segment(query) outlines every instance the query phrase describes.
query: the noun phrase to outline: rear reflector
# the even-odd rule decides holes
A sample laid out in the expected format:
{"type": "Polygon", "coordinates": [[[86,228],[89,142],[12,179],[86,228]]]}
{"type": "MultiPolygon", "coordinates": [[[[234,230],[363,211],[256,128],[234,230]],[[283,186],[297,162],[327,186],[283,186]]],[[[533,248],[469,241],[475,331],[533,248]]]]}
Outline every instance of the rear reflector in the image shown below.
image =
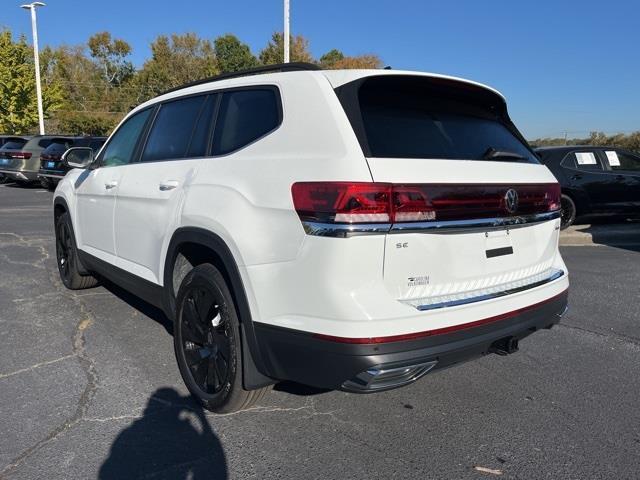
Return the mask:
{"type": "Polygon", "coordinates": [[[542,213],[560,210],[560,187],[558,183],[513,185],[475,184],[395,184],[368,182],[300,182],[292,185],[292,195],[295,208],[302,221],[351,224],[366,223],[393,223],[459,220],[470,220],[482,218],[495,218],[542,213]]]}

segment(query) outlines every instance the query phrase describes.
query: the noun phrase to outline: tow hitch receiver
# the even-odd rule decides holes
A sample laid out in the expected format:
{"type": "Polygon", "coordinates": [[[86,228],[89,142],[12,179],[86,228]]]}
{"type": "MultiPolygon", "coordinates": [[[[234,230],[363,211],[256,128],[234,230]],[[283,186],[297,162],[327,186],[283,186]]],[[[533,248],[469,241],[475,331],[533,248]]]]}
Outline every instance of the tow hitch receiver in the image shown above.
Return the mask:
{"type": "Polygon", "coordinates": [[[518,351],[518,338],[511,336],[510,337],[506,337],[496,341],[490,346],[489,352],[504,356],[510,354],[514,353],[518,351]]]}

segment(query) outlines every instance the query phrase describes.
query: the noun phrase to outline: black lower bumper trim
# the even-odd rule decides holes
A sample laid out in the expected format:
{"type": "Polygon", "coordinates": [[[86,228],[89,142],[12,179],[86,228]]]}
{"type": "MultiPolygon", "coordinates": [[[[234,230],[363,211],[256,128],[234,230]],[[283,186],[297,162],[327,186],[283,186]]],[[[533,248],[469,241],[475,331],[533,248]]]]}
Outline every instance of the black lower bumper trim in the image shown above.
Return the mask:
{"type": "Polygon", "coordinates": [[[315,337],[311,333],[277,327],[255,322],[256,335],[268,375],[279,380],[288,380],[320,388],[341,389],[344,384],[370,368],[437,362],[431,371],[448,367],[495,351],[494,342],[510,337],[519,341],[537,330],[550,327],[559,322],[568,304],[568,291],[532,309],[526,309],[506,319],[455,332],[404,341],[376,344],[350,344],[329,342],[315,337]]]}

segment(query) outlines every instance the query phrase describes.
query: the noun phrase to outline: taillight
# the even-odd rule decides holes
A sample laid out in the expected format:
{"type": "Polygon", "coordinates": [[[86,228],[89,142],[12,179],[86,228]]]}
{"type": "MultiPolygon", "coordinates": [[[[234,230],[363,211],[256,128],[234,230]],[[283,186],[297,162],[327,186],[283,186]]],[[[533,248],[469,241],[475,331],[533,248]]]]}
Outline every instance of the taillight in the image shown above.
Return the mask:
{"type": "Polygon", "coordinates": [[[32,155],[30,152],[11,152],[7,155],[11,158],[18,159],[30,159],[32,155]]]}
{"type": "Polygon", "coordinates": [[[303,182],[292,184],[292,194],[295,208],[302,220],[319,222],[340,223],[391,223],[391,184],[377,183],[318,182],[303,182]]]}
{"type": "Polygon", "coordinates": [[[548,184],[504,185],[486,184],[409,184],[330,182],[303,182],[293,184],[292,191],[294,206],[302,221],[354,224],[365,223],[395,223],[468,220],[483,218],[497,218],[544,213],[560,210],[560,187],[558,183],[548,184]]]}

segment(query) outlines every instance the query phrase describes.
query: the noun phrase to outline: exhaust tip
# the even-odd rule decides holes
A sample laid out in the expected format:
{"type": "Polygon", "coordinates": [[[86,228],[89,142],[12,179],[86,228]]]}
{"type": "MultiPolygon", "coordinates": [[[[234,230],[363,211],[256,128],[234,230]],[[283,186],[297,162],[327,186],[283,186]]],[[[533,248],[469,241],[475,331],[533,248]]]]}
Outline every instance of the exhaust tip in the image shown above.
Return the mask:
{"type": "Polygon", "coordinates": [[[382,365],[369,368],[343,383],[342,389],[353,392],[364,393],[391,389],[406,385],[419,379],[435,367],[438,361],[430,361],[421,363],[401,366],[397,367],[391,367],[382,365]]]}

